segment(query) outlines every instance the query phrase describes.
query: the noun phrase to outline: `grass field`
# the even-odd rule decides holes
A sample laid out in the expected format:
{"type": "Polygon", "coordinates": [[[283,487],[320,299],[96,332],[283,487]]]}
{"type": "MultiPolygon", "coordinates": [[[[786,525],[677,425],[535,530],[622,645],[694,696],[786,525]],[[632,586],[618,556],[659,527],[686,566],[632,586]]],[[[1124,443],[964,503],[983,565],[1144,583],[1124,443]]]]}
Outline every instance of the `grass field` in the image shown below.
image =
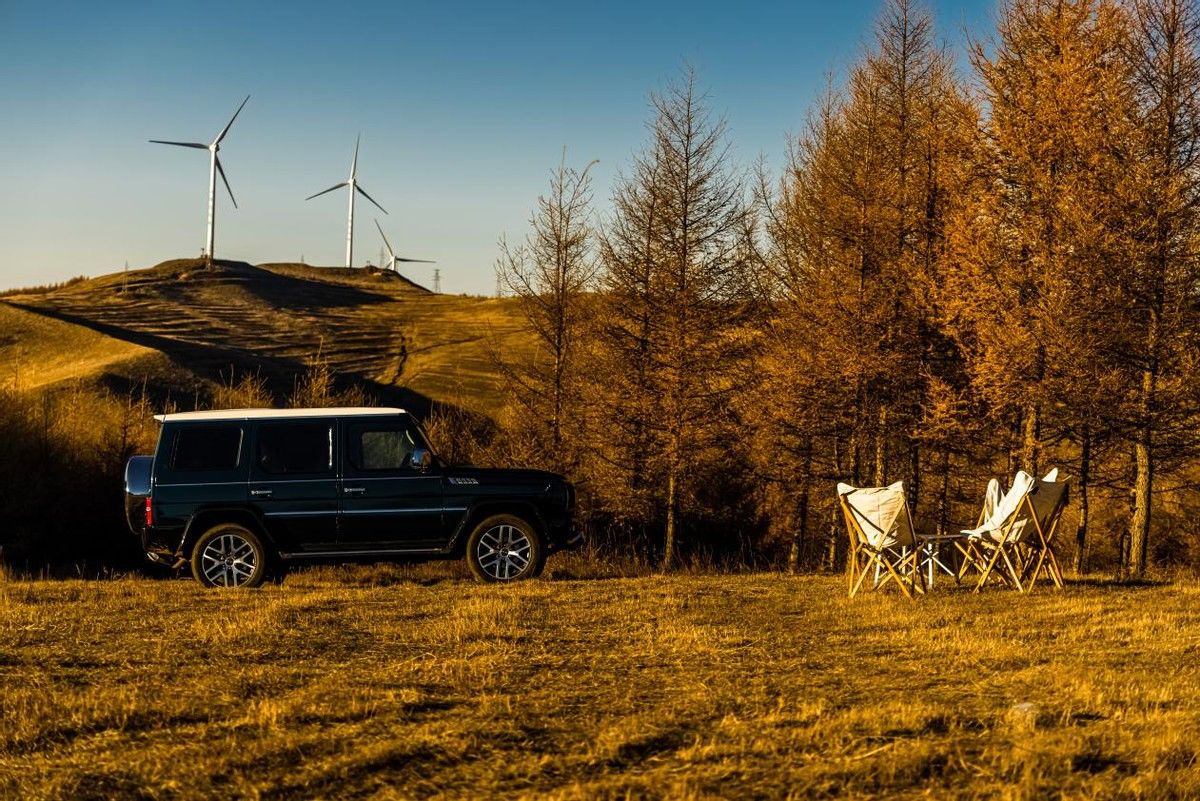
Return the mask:
{"type": "Polygon", "coordinates": [[[379,797],[481,796],[571,798],[671,797],[1196,798],[1200,793],[1200,584],[1190,583],[1137,587],[1072,584],[1062,594],[1043,589],[1027,597],[999,591],[973,595],[947,587],[918,602],[870,592],[847,601],[841,579],[762,574],[578,580],[553,559],[547,579],[511,587],[488,587],[460,579],[454,566],[329,568],[293,574],[283,584],[254,591],[206,592],[190,581],[6,581],[0,588],[0,795],[16,798],[379,797]]]}

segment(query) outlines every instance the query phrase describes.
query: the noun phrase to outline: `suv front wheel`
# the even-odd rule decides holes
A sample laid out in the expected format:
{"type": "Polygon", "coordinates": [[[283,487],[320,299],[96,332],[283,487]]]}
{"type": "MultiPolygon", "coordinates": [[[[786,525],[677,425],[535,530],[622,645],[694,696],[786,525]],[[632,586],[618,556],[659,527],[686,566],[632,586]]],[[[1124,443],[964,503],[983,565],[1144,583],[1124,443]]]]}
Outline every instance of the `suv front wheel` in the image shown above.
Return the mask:
{"type": "Polygon", "coordinates": [[[467,561],[474,576],[485,582],[506,582],[535,577],[541,573],[545,563],[545,553],[540,536],[528,522],[516,516],[503,514],[489,517],[480,522],[473,530],[467,541],[467,561]]]}
{"type": "Polygon", "coordinates": [[[225,523],[210,528],[199,537],[192,550],[191,564],[193,575],[204,585],[210,587],[257,587],[266,579],[268,556],[267,551],[258,535],[247,528],[237,524],[225,523]]]}

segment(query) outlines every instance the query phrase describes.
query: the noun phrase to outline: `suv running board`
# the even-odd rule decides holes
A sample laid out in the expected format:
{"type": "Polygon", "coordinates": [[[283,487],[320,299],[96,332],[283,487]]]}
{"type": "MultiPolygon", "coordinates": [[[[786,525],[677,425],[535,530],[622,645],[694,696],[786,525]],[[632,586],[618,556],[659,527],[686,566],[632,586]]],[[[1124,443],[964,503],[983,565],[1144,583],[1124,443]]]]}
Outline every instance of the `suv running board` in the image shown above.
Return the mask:
{"type": "Polygon", "coordinates": [[[434,549],[379,549],[377,550],[343,550],[321,551],[308,551],[292,553],[280,553],[279,558],[286,560],[293,560],[311,558],[346,557],[362,556],[367,557],[411,554],[416,555],[441,555],[448,554],[450,550],[434,549]]]}

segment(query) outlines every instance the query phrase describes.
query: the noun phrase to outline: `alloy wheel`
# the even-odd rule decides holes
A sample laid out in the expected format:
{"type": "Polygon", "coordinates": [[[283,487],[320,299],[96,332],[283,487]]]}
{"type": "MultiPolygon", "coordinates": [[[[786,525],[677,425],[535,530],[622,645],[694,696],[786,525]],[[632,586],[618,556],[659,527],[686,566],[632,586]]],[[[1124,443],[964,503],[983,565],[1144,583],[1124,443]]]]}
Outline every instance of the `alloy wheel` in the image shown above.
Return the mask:
{"type": "Polygon", "coordinates": [[[500,524],[489,529],[480,536],[476,549],[476,560],[481,569],[491,578],[498,581],[504,581],[518,578],[529,566],[532,556],[532,544],[529,537],[518,527],[508,524],[500,524]]]}
{"type": "Polygon", "coordinates": [[[207,582],[214,586],[237,587],[245,585],[254,575],[258,564],[259,556],[253,543],[236,533],[220,534],[206,545],[201,554],[201,569],[207,582]]]}

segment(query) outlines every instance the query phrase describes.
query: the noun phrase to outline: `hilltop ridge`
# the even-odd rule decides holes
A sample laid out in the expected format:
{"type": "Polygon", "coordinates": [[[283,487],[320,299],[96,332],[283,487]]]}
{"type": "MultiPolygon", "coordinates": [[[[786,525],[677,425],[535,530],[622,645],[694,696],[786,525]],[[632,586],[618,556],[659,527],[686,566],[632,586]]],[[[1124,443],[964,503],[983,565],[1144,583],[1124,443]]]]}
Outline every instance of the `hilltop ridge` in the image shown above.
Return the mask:
{"type": "Polygon", "coordinates": [[[48,388],[66,381],[95,382],[114,390],[144,384],[157,394],[191,399],[231,375],[260,374],[278,397],[290,390],[297,376],[319,355],[342,381],[358,383],[379,402],[400,403],[424,413],[435,400],[493,416],[499,407],[494,352],[530,346],[513,300],[439,295],[394,272],[372,268],[351,270],[292,263],[251,264],[219,260],[209,269],[199,259],[176,259],[147,268],[73,281],[58,287],[10,291],[0,298],[0,383],[24,390],[48,388]]]}

